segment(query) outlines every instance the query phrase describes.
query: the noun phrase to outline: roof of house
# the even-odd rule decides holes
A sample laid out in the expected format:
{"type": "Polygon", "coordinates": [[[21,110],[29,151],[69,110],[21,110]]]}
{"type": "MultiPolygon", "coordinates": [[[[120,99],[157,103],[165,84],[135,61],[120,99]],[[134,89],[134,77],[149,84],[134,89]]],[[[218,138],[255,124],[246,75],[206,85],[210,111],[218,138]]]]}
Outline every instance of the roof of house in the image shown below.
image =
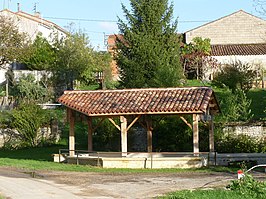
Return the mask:
{"type": "Polygon", "coordinates": [[[241,56],[250,55],[266,55],[266,43],[262,44],[235,44],[217,45],[211,45],[211,55],[214,56],[222,56],[239,55],[243,55],[241,56]]]}
{"type": "Polygon", "coordinates": [[[34,21],[41,24],[45,25],[49,27],[53,27],[59,30],[64,33],[67,33],[67,31],[61,27],[54,23],[50,21],[44,19],[39,16],[41,15],[33,15],[23,12],[24,11],[13,12],[7,9],[5,9],[1,11],[0,12],[5,12],[10,13],[19,17],[22,17],[32,21],[34,21]]]}
{"type": "Polygon", "coordinates": [[[212,89],[208,87],[185,87],[183,88],[161,88],[139,89],[112,90],[84,91],[65,91],[63,95],[58,100],[58,102],[65,106],[89,116],[111,116],[126,115],[149,114],[201,114],[208,112],[208,107],[215,112],[220,112],[219,106],[212,89]]]}

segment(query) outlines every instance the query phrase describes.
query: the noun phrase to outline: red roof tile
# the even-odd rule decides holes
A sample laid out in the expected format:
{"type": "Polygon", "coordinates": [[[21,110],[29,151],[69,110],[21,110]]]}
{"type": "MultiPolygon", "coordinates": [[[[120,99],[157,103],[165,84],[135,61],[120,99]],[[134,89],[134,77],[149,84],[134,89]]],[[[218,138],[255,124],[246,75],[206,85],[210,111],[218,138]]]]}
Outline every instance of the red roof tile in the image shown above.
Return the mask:
{"type": "Polygon", "coordinates": [[[219,112],[219,107],[212,89],[207,87],[191,87],[187,88],[164,88],[142,89],[109,90],[91,91],[65,91],[63,95],[57,101],[65,106],[89,116],[120,115],[151,114],[158,114],[197,113],[201,114],[206,112],[209,104],[212,104],[211,108],[219,112]]]}
{"type": "Polygon", "coordinates": [[[266,44],[230,44],[226,45],[212,45],[211,48],[211,55],[214,56],[220,56],[239,55],[265,55],[266,53],[266,44]]]}

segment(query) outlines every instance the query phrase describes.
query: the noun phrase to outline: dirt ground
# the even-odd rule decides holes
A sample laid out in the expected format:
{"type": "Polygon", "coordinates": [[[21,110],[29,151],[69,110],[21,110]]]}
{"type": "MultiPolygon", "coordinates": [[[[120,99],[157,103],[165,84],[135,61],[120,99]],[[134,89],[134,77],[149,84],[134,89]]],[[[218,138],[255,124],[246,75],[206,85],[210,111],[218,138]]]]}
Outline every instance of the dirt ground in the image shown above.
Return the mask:
{"type": "MultiPolygon", "coordinates": [[[[28,179],[26,184],[25,181],[21,182],[22,186],[26,186],[27,183],[39,183],[38,185],[40,190],[45,190],[44,186],[48,185],[68,192],[80,198],[95,198],[99,199],[116,198],[140,198],[138,199],[147,198],[156,198],[156,197],[173,191],[187,189],[195,189],[202,188],[207,189],[215,187],[224,187],[228,184],[230,180],[237,178],[236,174],[222,173],[175,173],[108,173],[86,172],[71,172],[49,171],[40,171],[34,172],[10,168],[0,167],[0,178],[5,177],[5,181],[21,178],[28,179]]],[[[9,186],[3,191],[0,186],[0,193],[8,196],[5,191],[8,191],[9,186]]],[[[16,198],[16,197],[11,194],[9,198],[16,198]]],[[[14,183],[20,183],[18,180],[14,183]]]]}

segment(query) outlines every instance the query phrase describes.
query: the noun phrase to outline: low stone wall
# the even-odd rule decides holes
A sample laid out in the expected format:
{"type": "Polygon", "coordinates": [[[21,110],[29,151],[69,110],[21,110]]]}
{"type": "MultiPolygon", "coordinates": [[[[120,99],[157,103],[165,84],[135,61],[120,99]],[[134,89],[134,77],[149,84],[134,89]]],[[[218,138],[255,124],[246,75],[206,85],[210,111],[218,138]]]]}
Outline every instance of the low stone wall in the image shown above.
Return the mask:
{"type": "Polygon", "coordinates": [[[230,163],[235,162],[240,162],[244,161],[247,162],[254,161],[258,163],[256,164],[266,164],[266,154],[264,153],[217,153],[215,156],[214,152],[210,157],[210,161],[213,165],[216,162],[216,165],[225,166],[229,166],[230,163]],[[216,158],[216,161],[215,160],[216,158]]]}
{"type": "MultiPolygon", "coordinates": [[[[94,166],[99,166],[105,168],[133,168],[137,169],[154,168],[159,168],[157,169],[164,168],[199,168],[205,166],[207,166],[207,159],[203,157],[173,157],[169,158],[165,157],[161,158],[156,157],[152,158],[138,157],[103,157],[83,156],[79,156],[77,159],[77,155],[73,157],[67,157],[66,159],[67,163],[74,164],[82,164],[94,166]]],[[[58,156],[53,156],[55,157],[55,161],[59,162],[58,156]]]]}
{"type": "Polygon", "coordinates": [[[229,133],[233,135],[247,135],[256,138],[266,138],[266,124],[262,123],[260,124],[253,124],[237,125],[233,125],[227,126],[223,129],[224,133],[229,133]]]}

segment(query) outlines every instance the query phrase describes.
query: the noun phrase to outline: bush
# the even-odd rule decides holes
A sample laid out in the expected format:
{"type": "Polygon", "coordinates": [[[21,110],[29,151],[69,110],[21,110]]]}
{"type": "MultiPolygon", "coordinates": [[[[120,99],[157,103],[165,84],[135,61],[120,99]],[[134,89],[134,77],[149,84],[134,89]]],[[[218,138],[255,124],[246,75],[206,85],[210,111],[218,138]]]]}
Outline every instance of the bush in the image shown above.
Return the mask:
{"type": "Polygon", "coordinates": [[[250,104],[251,106],[251,100],[248,99],[245,93],[241,90],[237,89],[234,93],[229,90],[225,90],[221,93],[217,92],[218,99],[220,103],[220,105],[222,112],[221,114],[217,115],[215,121],[221,123],[235,122],[240,121],[246,121],[250,120],[253,116],[251,113],[250,104]]]}
{"type": "Polygon", "coordinates": [[[247,135],[240,135],[236,136],[236,135],[229,134],[225,136],[221,136],[218,138],[216,138],[216,150],[220,153],[255,153],[264,152],[264,145],[266,144],[264,140],[258,140],[247,135]]]}
{"type": "Polygon", "coordinates": [[[51,119],[49,112],[46,110],[41,109],[38,105],[30,104],[21,104],[18,108],[14,109],[10,114],[9,128],[12,129],[16,130],[16,134],[20,142],[20,147],[35,147],[43,143],[44,142],[43,137],[38,137],[38,132],[40,129],[42,127],[49,124],[51,119]]]}
{"type": "Polygon", "coordinates": [[[255,180],[252,176],[246,173],[244,174],[246,175],[239,180],[233,180],[230,185],[227,186],[228,189],[239,192],[244,195],[252,195],[254,199],[255,198],[260,199],[265,198],[266,192],[266,182],[263,182],[255,180]]]}
{"type": "Polygon", "coordinates": [[[249,64],[244,64],[240,61],[236,61],[236,62],[229,64],[228,64],[221,68],[221,71],[216,74],[213,81],[213,84],[217,86],[222,88],[226,86],[234,92],[238,89],[242,90],[247,91],[252,88],[253,83],[256,77],[256,71],[250,68],[253,67],[249,64]]]}

